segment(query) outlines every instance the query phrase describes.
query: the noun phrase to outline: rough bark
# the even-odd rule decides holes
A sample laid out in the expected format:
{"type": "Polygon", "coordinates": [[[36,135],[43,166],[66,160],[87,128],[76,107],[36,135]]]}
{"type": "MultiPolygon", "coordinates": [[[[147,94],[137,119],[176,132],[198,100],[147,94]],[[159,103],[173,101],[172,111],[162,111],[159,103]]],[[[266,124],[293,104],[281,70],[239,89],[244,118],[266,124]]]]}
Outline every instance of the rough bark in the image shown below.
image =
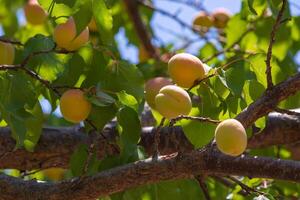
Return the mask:
{"type": "Polygon", "coordinates": [[[100,196],[104,196],[125,190],[129,188],[135,187],[146,184],[156,183],[165,180],[171,180],[187,178],[191,178],[195,175],[203,174],[210,175],[230,175],[247,176],[265,178],[269,178],[300,182],[300,162],[276,159],[264,157],[252,157],[248,156],[232,157],[224,155],[213,149],[208,149],[201,151],[194,151],[177,156],[174,154],[170,156],[160,157],[158,161],[148,159],[118,167],[99,173],[93,176],[82,177],[56,183],[38,183],[35,181],[25,181],[4,175],[0,175],[0,199],[13,200],[42,200],[63,200],[67,199],[82,200],[95,199],[100,196]]]}

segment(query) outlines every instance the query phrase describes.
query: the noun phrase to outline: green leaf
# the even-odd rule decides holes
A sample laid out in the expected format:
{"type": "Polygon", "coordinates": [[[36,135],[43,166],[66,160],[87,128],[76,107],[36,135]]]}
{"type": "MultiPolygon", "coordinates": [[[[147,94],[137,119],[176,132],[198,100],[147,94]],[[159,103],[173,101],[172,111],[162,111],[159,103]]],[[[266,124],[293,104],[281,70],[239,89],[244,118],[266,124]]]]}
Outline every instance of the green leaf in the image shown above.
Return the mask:
{"type": "Polygon", "coordinates": [[[262,95],[265,90],[265,88],[262,84],[255,80],[247,80],[245,83],[243,91],[244,91],[244,98],[247,104],[249,104],[256,100],[257,99],[262,95]]]}
{"type": "Polygon", "coordinates": [[[90,21],[92,17],[92,0],[80,0],[82,1],[76,1],[81,3],[76,3],[80,5],[75,5],[80,8],[78,10],[73,16],[76,26],[76,32],[78,36],[85,28],[86,28],[90,21]]]}
{"type": "Polygon", "coordinates": [[[253,6],[253,5],[255,1],[253,0],[248,0],[248,3],[249,9],[253,14],[257,15],[257,13],[253,6]]]}
{"type": "Polygon", "coordinates": [[[83,173],[85,165],[85,162],[88,156],[88,146],[83,144],[81,145],[80,145],[72,155],[70,159],[70,169],[72,173],[73,176],[79,176],[83,173]]]}
{"type": "Polygon", "coordinates": [[[242,19],[240,14],[236,14],[238,15],[233,16],[229,21],[227,25],[225,30],[227,38],[226,47],[228,47],[232,45],[233,44],[238,41],[238,40],[244,33],[247,29],[248,22],[242,19]]]}
{"type": "Polygon", "coordinates": [[[95,19],[102,42],[102,43],[107,44],[112,44],[113,42],[113,36],[112,32],[113,24],[113,20],[112,15],[110,9],[107,8],[105,1],[101,0],[93,0],[92,9],[93,7],[93,15],[95,19]]]}
{"type": "MultiPolygon", "coordinates": [[[[97,128],[98,130],[102,130],[104,126],[116,116],[117,111],[118,111],[116,106],[113,104],[111,104],[111,105],[103,107],[95,106],[93,106],[91,112],[89,116],[89,119],[93,121],[93,123],[97,128]]],[[[88,125],[87,123],[86,125],[88,125]]]]}
{"type": "Polygon", "coordinates": [[[125,91],[120,91],[122,92],[118,92],[117,95],[119,100],[122,104],[131,108],[135,110],[136,112],[138,108],[138,103],[134,96],[131,95],[126,93],[125,91]]]}
{"type": "Polygon", "coordinates": [[[117,119],[119,124],[122,128],[121,139],[121,148],[122,154],[121,156],[124,164],[129,158],[133,159],[132,161],[136,160],[138,158],[137,151],[137,144],[140,137],[141,130],[141,126],[140,121],[138,117],[138,114],[132,108],[128,107],[124,107],[119,111],[117,115],[117,119]]]}

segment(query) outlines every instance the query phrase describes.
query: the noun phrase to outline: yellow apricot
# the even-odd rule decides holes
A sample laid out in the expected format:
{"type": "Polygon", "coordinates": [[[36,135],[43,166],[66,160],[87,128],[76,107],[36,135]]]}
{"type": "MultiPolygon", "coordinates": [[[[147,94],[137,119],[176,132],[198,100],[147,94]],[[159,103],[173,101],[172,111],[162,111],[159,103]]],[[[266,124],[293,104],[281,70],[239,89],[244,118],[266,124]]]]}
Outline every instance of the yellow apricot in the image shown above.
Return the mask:
{"type": "Polygon", "coordinates": [[[216,9],[212,14],[214,26],[217,28],[222,29],[226,27],[227,23],[229,20],[231,15],[229,11],[223,8],[218,8],[220,9],[216,9]]]}
{"type": "Polygon", "coordinates": [[[84,94],[85,93],[78,89],[70,89],[63,94],[60,100],[60,109],[63,116],[66,120],[75,123],[85,120],[88,116],[91,110],[91,103],[85,98],[84,94]]]}
{"type": "Polygon", "coordinates": [[[228,119],[223,121],[219,124],[218,125],[215,131],[215,138],[218,149],[223,153],[229,155],[233,156],[237,156],[243,153],[245,150],[247,146],[247,135],[245,130],[242,124],[238,121],[234,119],[228,119]]]}
{"type": "Polygon", "coordinates": [[[142,45],[139,47],[139,62],[146,62],[150,57],[148,53],[142,45]]]}
{"type": "Polygon", "coordinates": [[[179,86],[186,88],[188,88],[192,86],[196,80],[205,78],[205,73],[204,69],[203,64],[200,59],[197,58],[197,57],[187,53],[179,53],[174,56],[169,60],[168,65],[168,71],[170,76],[175,83],[179,86]]]}
{"type": "Polygon", "coordinates": [[[42,171],[45,176],[51,180],[56,181],[62,180],[64,177],[65,172],[66,170],[62,168],[58,168],[54,167],[52,168],[50,168],[43,170],[42,171]]]}
{"type": "Polygon", "coordinates": [[[212,26],[213,25],[213,21],[211,17],[206,12],[202,11],[198,13],[195,17],[193,21],[193,25],[195,26],[206,27],[208,28],[212,26]]]}
{"type": "Polygon", "coordinates": [[[163,77],[157,77],[152,79],[151,79],[146,82],[145,87],[145,99],[150,107],[154,109],[155,109],[155,98],[156,96],[159,92],[161,88],[167,85],[171,85],[172,83],[170,79],[163,77]]]}
{"type": "Polygon", "coordinates": [[[39,5],[37,0],[30,0],[24,7],[24,11],[27,22],[28,22],[33,25],[39,25],[43,24],[46,21],[47,17],[47,12],[39,5]]]}
{"type": "Polygon", "coordinates": [[[13,64],[14,59],[15,55],[15,50],[13,45],[9,43],[1,42],[0,40],[0,65],[9,65],[13,64]]]}
{"type": "Polygon", "coordinates": [[[180,115],[187,115],[190,113],[192,106],[191,100],[189,94],[183,89],[177,86],[173,85],[167,85],[160,89],[159,93],[157,94],[155,98],[155,102],[156,110],[163,116],[169,119],[175,118],[179,116],[180,115]]]}
{"type": "Polygon", "coordinates": [[[66,22],[57,26],[54,31],[54,39],[58,46],[67,50],[72,51],[79,49],[82,46],[89,40],[89,31],[87,27],[76,37],[77,33],[76,32],[76,26],[73,18],[71,16],[66,22]]]}
{"type": "Polygon", "coordinates": [[[98,30],[97,27],[97,25],[94,16],[89,23],[88,26],[88,27],[90,31],[95,32],[98,30]]]}

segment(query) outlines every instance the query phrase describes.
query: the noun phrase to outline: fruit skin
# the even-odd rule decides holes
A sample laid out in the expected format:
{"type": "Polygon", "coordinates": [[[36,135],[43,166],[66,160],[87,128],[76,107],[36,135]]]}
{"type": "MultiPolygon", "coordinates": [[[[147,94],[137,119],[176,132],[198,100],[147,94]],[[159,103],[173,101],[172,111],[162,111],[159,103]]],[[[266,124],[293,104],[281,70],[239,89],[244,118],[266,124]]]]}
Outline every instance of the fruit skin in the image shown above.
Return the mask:
{"type": "Polygon", "coordinates": [[[155,98],[156,96],[159,92],[161,88],[167,85],[172,85],[172,83],[170,79],[163,77],[157,77],[152,79],[151,79],[146,82],[145,87],[145,99],[150,107],[154,109],[155,109],[155,98]]]}
{"type": "Polygon", "coordinates": [[[89,23],[88,26],[89,30],[93,32],[97,32],[98,28],[97,30],[97,26],[94,16],[89,23]]]}
{"type": "Polygon", "coordinates": [[[24,11],[27,22],[28,22],[33,25],[39,25],[43,24],[46,21],[47,17],[47,12],[38,4],[37,0],[30,0],[24,7],[24,11]]]}
{"type": "Polygon", "coordinates": [[[9,65],[13,64],[14,59],[15,55],[15,50],[13,45],[9,43],[1,42],[0,40],[0,65],[9,65]]]}
{"type": "Polygon", "coordinates": [[[148,53],[142,45],[139,47],[139,62],[146,62],[150,57],[148,54],[148,53]]]}
{"type": "Polygon", "coordinates": [[[218,8],[220,9],[216,9],[212,14],[214,26],[217,28],[222,29],[226,27],[227,23],[229,20],[231,15],[229,11],[223,8],[218,8]]]}
{"type": "Polygon", "coordinates": [[[62,180],[64,176],[66,170],[62,168],[58,168],[54,167],[53,168],[49,168],[42,171],[46,177],[47,176],[50,180],[57,181],[62,180]]]}
{"type": "Polygon", "coordinates": [[[79,49],[82,46],[89,40],[89,31],[87,27],[76,37],[77,33],[76,32],[76,27],[74,19],[71,16],[66,22],[57,26],[54,31],[54,39],[58,46],[67,50],[72,51],[79,49]]]}
{"type": "Polygon", "coordinates": [[[91,103],[85,98],[84,93],[84,92],[78,89],[70,89],[63,94],[60,100],[60,109],[63,116],[66,120],[75,123],[85,120],[88,116],[91,110],[91,103]]]}
{"type": "Polygon", "coordinates": [[[209,27],[213,26],[213,21],[211,17],[210,18],[209,14],[203,11],[200,11],[195,17],[193,21],[193,25],[196,26],[205,27],[209,28],[209,27]]]}
{"type": "Polygon", "coordinates": [[[192,86],[197,79],[202,79],[205,77],[205,73],[204,69],[203,64],[200,59],[190,54],[186,53],[179,53],[174,56],[169,60],[168,65],[168,70],[169,74],[172,79],[177,85],[182,87],[184,88],[188,88],[192,86]]]}
{"type": "Polygon", "coordinates": [[[238,156],[244,152],[247,146],[247,135],[245,130],[242,124],[238,121],[234,119],[228,119],[223,121],[217,126],[217,127],[215,131],[215,137],[217,146],[220,151],[225,154],[233,156],[238,156]]]}
{"type": "Polygon", "coordinates": [[[192,109],[192,105],[190,97],[188,93],[183,89],[177,86],[173,85],[169,85],[162,88],[161,88],[158,94],[156,95],[155,100],[156,110],[163,116],[169,119],[175,118],[179,116],[180,115],[188,115],[192,109]]]}

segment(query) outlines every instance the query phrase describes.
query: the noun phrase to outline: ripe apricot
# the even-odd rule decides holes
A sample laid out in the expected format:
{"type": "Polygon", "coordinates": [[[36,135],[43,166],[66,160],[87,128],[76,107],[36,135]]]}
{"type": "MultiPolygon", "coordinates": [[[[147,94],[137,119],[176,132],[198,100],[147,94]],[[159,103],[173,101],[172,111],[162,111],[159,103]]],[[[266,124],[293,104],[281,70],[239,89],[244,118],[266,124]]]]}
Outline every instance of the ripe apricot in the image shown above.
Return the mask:
{"type": "Polygon", "coordinates": [[[97,26],[94,16],[89,23],[88,26],[88,27],[90,31],[95,32],[97,31],[97,26]]]}
{"type": "Polygon", "coordinates": [[[179,86],[186,88],[188,88],[192,86],[196,80],[201,79],[205,77],[205,73],[204,69],[203,64],[200,59],[197,58],[197,57],[187,53],[179,53],[174,56],[169,60],[168,65],[168,71],[170,76],[175,83],[179,86]]]}
{"type": "Polygon", "coordinates": [[[139,47],[139,62],[143,62],[147,61],[150,57],[148,54],[148,53],[142,45],[139,47]]]}
{"type": "Polygon", "coordinates": [[[37,0],[29,0],[27,4],[24,7],[24,11],[27,22],[28,22],[33,25],[40,25],[44,23],[46,21],[47,17],[47,13],[39,4],[37,0]]]}
{"type": "Polygon", "coordinates": [[[77,36],[76,30],[76,26],[73,18],[71,16],[66,22],[57,26],[54,31],[54,39],[58,46],[67,50],[72,51],[79,49],[82,46],[89,40],[89,31],[87,27],[77,36]]]}
{"type": "Polygon", "coordinates": [[[56,181],[62,180],[64,176],[66,170],[62,168],[58,168],[54,167],[53,168],[49,168],[42,171],[45,176],[51,180],[56,181]]]}
{"type": "Polygon", "coordinates": [[[151,79],[146,82],[145,87],[145,100],[147,101],[148,105],[154,109],[155,109],[155,98],[156,96],[159,92],[161,88],[167,85],[171,85],[172,83],[170,79],[163,77],[158,77],[151,79]]]}
{"type": "Polygon", "coordinates": [[[206,27],[208,28],[212,26],[213,25],[213,21],[209,14],[206,12],[202,11],[198,13],[195,17],[193,21],[193,25],[195,26],[206,27]]]}
{"type": "Polygon", "coordinates": [[[214,26],[217,28],[222,29],[226,27],[227,23],[229,20],[231,15],[229,11],[223,8],[218,8],[220,9],[216,9],[212,14],[214,26]]]}
{"type": "Polygon", "coordinates": [[[85,98],[84,94],[85,93],[78,89],[70,89],[63,94],[60,100],[60,109],[63,116],[66,120],[75,123],[85,120],[88,116],[91,110],[91,103],[85,98]]]}
{"type": "Polygon", "coordinates": [[[156,110],[163,116],[169,119],[175,118],[179,116],[180,115],[187,115],[190,113],[192,106],[191,100],[189,94],[183,89],[177,86],[173,85],[167,85],[160,89],[159,93],[157,94],[155,98],[155,102],[156,110]]]}
{"type": "Polygon", "coordinates": [[[15,50],[12,44],[4,42],[1,42],[0,40],[0,65],[9,65],[13,64],[14,59],[15,55],[15,50]]]}
{"type": "Polygon", "coordinates": [[[243,153],[245,150],[247,146],[247,137],[246,132],[242,124],[238,121],[234,119],[228,119],[223,121],[219,124],[218,125],[215,131],[215,138],[218,149],[223,153],[229,155],[233,156],[237,156],[243,153]]]}

